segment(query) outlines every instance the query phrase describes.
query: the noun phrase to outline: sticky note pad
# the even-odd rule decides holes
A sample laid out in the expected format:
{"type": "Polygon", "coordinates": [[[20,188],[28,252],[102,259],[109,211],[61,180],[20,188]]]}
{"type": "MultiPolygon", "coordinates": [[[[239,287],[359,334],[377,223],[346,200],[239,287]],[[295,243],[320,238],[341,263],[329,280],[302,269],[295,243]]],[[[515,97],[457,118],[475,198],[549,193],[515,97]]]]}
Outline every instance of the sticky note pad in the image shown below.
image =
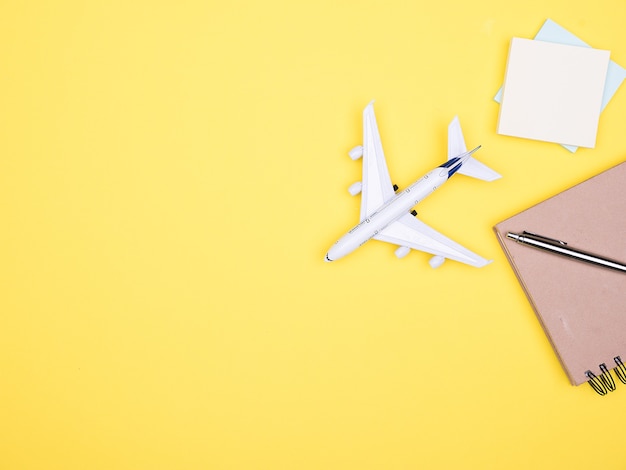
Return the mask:
{"type": "Polygon", "coordinates": [[[510,46],[497,130],[499,134],[590,148],[595,146],[599,118],[610,55],[609,51],[520,38],[513,38],[510,46]]]}

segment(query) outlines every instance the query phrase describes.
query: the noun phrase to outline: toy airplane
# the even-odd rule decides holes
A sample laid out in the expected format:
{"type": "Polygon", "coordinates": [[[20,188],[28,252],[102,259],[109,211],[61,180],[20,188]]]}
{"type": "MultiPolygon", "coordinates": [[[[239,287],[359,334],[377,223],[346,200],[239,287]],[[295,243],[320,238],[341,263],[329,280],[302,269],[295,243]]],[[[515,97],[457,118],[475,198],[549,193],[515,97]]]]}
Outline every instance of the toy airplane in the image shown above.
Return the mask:
{"type": "Polygon", "coordinates": [[[386,164],[372,102],[363,111],[363,146],[357,146],[348,153],[353,160],[363,157],[363,181],[355,183],[349,188],[349,192],[354,196],[361,192],[360,223],[353,228],[333,245],[325,256],[327,262],[334,261],[347,255],[371,239],[378,240],[398,245],[395,253],[398,258],[406,257],[411,248],[435,255],[428,261],[432,268],[437,268],[448,258],[477,267],[482,267],[491,262],[470,251],[439,233],[414,217],[416,212],[410,212],[413,207],[447,181],[456,172],[487,181],[492,181],[502,176],[470,156],[480,147],[468,152],[466,147],[458,118],[454,118],[448,129],[448,161],[425,175],[403,191],[396,194],[397,186],[392,185],[386,164]]]}

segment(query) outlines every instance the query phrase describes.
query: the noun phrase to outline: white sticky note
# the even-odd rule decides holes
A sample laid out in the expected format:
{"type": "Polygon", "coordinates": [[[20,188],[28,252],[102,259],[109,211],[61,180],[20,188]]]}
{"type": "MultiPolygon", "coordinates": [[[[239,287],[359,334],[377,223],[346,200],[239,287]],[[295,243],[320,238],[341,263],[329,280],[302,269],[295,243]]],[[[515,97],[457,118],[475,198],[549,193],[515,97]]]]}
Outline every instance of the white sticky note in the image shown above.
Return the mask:
{"type": "Polygon", "coordinates": [[[497,130],[499,134],[589,148],[595,147],[598,124],[610,55],[609,51],[513,37],[510,48],[497,130]]]}

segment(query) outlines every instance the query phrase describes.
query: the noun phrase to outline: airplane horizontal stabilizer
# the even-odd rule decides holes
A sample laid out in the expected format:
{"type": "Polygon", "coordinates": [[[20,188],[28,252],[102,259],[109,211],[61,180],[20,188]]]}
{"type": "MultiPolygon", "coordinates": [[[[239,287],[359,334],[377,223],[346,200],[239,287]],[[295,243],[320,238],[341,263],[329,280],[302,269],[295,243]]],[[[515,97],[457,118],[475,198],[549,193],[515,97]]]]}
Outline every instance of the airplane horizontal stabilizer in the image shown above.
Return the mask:
{"type": "MultiPolygon", "coordinates": [[[[492,181],[502,177],[501,175],[471,156],[457,172],[462,174],[486,181],[492,181]]],[[[458,117],[455,116],[448,128],[448,160],[465,153],[467,149],[462,132],[458,117]]]]}
{"type": "Polygon", "coordinates": [[[497,179],[501,178],[501,175],[482,163],[472,157],[462,165],[462,167],[458,171],[458,173],[486,181],[493,181],[497,179]]]}

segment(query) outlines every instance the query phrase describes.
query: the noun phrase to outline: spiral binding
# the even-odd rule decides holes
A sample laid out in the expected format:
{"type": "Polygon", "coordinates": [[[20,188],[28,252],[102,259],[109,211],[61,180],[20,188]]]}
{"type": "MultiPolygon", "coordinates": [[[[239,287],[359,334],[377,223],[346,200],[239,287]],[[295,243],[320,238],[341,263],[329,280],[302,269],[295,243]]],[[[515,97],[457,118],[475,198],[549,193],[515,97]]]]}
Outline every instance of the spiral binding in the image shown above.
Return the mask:
{"type": "Polygon", "coordinates": [[[615,372],[617,376],[622,383],[626,384],[626,367],[619,356],[616,356],[614,359],[617,365],[616,364],[615,372]]]}
{"type": "Polygon", "coordinates": [[[608,392],[607,390],[602,383],[597,377],[594,373],[589,370],[584,373],[585,374],[589,380],[587,381],[590,385],[598,394],[603,396],[607,394],[608,392]]]}
{"type": "MultiPolygon", "coordinates": [[[[616,388],[615,382],[608,367],[603,363],[599,365],[601,372],[600,376],[597,376],[589,370],[585,372],[589,384],[599,395],[603,396],[615,390],[616,388]]],[[[621,359],[619,355],[614,358],[616,365],[614,369],[616,375],[622,383],[626,384],[626,366],[621,359]]]]}

